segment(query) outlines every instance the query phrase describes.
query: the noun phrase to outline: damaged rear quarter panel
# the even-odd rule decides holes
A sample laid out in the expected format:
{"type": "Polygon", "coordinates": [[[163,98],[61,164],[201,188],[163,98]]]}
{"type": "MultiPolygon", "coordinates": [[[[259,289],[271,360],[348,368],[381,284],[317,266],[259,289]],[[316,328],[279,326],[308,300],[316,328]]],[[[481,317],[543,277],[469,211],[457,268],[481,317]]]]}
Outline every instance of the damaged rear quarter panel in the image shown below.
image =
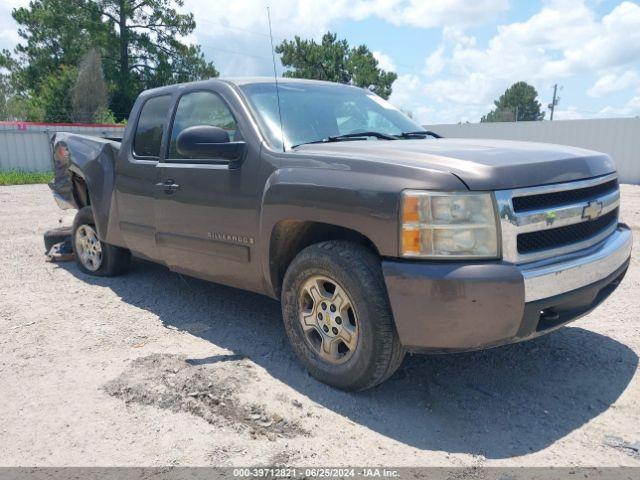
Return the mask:
{"type": "Polygon", "coordinates": [[[73,191],[74,187],[72,180],[73,175],[82,178],[88,187],[90,203],[92,207],[97,230],[100,238],[107,238],[107,231],[114,189],[114,167],[120,148],[121,143],[96,137],[65,133],[57,133],[54,138],[54,155],[55,177],[50,186],[58,203],[67,208],[78,208],[77,199],[73,191]]]}

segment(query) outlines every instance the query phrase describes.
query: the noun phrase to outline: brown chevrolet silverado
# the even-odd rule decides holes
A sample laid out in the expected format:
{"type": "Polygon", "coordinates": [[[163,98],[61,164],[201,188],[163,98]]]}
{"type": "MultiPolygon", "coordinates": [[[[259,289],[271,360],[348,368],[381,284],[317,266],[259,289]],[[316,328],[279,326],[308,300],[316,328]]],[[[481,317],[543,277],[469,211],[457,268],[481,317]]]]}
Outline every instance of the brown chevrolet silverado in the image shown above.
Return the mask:
{"type": "Polygon", "coordinates": [[[363,390],[384,381],[398,368],[406,352],[448,352],[479,349],[530,339],[556,329],[594,309],[618,286],[629,264],[632,234],[618,219],[620,194],[615,167],[608,155],[564,146],[492,140],[445,139],[425,130],[375,94],[355,87],[307,80],[253,79],[203,81],[143,91],[134,106],[121,143],[66,133],[56,135],[54,147],[55,179],[51,185],[60,207],[78,209],[73,226],[72,241],[79,269],[92,275],[114,275],[126,272],[132,255],[163,264],[174,271],[281,299],[284,326],[296,354],[315,378],[342,389],[363,390]]]}

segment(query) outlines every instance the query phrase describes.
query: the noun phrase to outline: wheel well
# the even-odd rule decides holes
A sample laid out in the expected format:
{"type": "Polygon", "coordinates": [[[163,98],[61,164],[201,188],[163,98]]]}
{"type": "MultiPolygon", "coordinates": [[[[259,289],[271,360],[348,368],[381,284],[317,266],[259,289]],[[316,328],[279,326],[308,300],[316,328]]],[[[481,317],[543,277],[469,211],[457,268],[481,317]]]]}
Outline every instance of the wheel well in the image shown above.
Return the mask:
{"type": "Polygon", "coordinates": [[[275,294],[279,297],[284,276],[289,265],[300,251],[313,244],[331,240],[347,240],[364,246],[372,250],[378,256],[378,250],[370,239],[358,232],[344,227],[324,223],[292,220],[282,220],[273,229],[270,241],[269,257],[270,275],[275,294]]]}
{"type": "Polygon", "coordinates": [[[83,178],[75,174],[71,174],[72,191],[73,197],[78,209],[80,209],[91,204],[90,200],[88,188],[86,183],[83,178]]]}

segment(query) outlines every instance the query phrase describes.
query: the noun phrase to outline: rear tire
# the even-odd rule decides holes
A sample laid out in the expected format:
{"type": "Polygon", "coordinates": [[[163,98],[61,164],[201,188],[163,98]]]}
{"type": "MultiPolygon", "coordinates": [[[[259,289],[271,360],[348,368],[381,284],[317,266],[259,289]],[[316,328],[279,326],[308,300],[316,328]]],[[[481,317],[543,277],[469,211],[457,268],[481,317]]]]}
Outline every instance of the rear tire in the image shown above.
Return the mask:
{"type": "Polygon", "coordinates": [[[102,242],[98,237],[92,210],[89,205],[79,210],[74,219],[71,236],[76,263],[81,271],[88,274],[98,276],[115,276],[124,273],[129,269],[131,261],[131,255],[129,250],[102,242]]]}
{"type": "Polygon", "coordinates": [[[285,329],[294,351],[315,378],[334,387],[350,391],[365,390],[383,382],[395,372],[402,362],[405,352],[397,335],[382,273],[379,258],[371,251],[359,245],[343,241],[330,241],[316,244],[306,248],[293,260],[285,275],[282,290],[282,307],[285,329]]]}

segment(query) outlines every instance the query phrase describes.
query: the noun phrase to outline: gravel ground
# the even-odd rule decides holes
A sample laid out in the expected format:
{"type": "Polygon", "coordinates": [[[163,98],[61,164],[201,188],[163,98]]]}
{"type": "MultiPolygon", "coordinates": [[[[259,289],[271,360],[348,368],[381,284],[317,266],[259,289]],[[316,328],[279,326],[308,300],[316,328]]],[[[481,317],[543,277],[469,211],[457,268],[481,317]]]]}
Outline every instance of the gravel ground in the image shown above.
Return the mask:
{"type": "Polygon", "coordinates": [[[640,466],[640,376],[637,371],[640,345],[638,244],[640,237],[640,187],[623,185],[622,218],[635,229],[636,248],[628,276],[609,300],[592,314],[553,334],[525,343],[482,352],[441,356],[411,356],[388,382],[366,393],[347,394],[319,384],[305,373],[285,342],[278,303],[261,296],[172,274],[166,268],[137,260],[127,276],[104,279],[83,275],[73,263],[53,264],[44,262],[42,232],[72,220],[73,213],[58,211],[46,186],[0,187],[0,450],[1,466],[255,465],[532,466],[640,466]]]}

